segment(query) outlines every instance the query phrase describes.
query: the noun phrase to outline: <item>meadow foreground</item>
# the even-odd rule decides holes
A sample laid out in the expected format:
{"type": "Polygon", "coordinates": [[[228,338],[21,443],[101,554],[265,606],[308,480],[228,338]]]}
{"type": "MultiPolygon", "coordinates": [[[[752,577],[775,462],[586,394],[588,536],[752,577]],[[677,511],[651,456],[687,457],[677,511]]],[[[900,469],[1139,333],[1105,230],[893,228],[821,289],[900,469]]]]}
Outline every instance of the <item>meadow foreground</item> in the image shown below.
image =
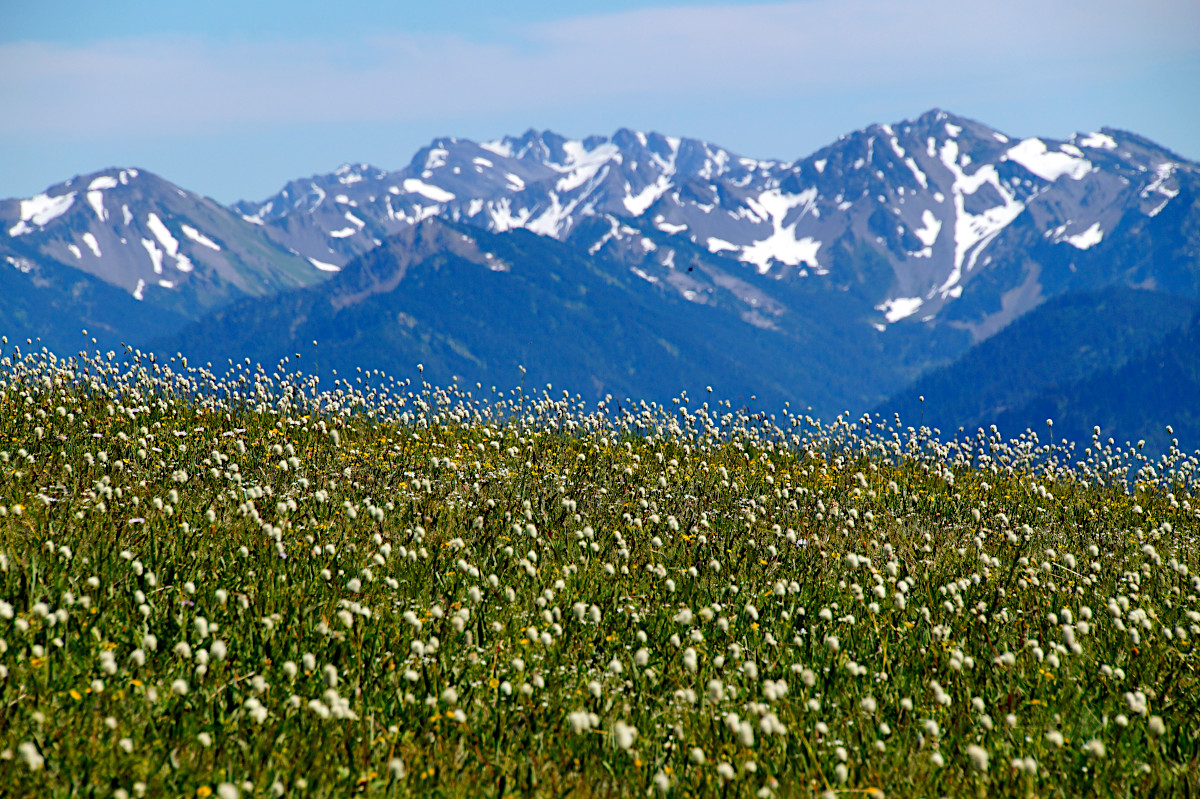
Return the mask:
{"type": "Polygon", "coordinates": [[[1200,788],[1200,542],[1200,462],[1175,450],[1156,463],[1098,436],[1074,446],[980,433],[952,444],[888,420],[840,419],[828,425],[790,414],[746,415],[708,397],[588,409],[562,392],[431,386],[362,373],[324,393],[301,374],[236,367],[219,377],[192,364],[98,354],[64,361],[6,348],[0,385],[0,787],[20,796],[693,796],[997,796],[1166,795],[1200,788]]]}

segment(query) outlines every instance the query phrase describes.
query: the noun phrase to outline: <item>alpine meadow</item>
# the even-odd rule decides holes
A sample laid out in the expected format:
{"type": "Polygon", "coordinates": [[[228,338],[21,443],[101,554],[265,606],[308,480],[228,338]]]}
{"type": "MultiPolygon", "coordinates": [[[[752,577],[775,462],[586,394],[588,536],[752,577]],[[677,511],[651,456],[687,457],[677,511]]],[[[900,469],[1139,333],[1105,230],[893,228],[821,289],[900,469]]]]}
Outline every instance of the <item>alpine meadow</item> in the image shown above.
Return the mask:
{"type": "Polygon", "coordinates": [[[325,391],[286,360],[270,371],[240,364],[220,375],[181,359],[95,351],[64,359],[6,345],[0,389],[0,700],[0,783],[15,795],[176,796],[857,796],[1183,794],[1196,787],[1200,605],[1197,489],[1200,461],[1174,448],[1156,460],[1096,437],[1084,448],[1031,432],[1009,441],[987,432],[950,442],[876,416],[820,421],[788,411],[747,414],[707,394],[661,404],[586,403],[552,387],[433,386],[365,371],[325,391]]]}
{"type": "Polygon", "coordinates": [[[536,0],[11,3],[0,16],[0,721],[0,799],[1188,799],[1200,796],[1200,40],[1198,0],[1020,0],[967,6],[960,0],[536,0]]]}

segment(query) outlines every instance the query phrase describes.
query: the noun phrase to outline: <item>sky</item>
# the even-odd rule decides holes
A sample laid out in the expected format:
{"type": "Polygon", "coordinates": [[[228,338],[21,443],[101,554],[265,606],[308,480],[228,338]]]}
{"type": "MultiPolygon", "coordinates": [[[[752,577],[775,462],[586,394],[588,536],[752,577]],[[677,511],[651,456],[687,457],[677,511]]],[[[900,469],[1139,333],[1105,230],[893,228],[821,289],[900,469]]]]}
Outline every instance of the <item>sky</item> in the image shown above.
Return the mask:
{"type": "Polygon", "coordinates": [[[563,2],[473,0],[346,2],[288,0],[188,3],[55,0],[19,3],[9,0],[0,11],[0,197],[29,197],[60,181],[111,166],[137,166],[225,203],[265,198],[296,177],[331,171],[347,161],[397,170],[435,136],[487,140],[537,127],[580,138],[626,127],[705,139],[745,156],[798,159],[858,127],[913,118],[935,106],[988,124],[1012,136],[1064,137],[1109,126],[1138,132],[1188,158],[1200,160],[1200,7],[1195,0],[1060,2],[1056,0],[800,0],[796,2],[563,2]]]}

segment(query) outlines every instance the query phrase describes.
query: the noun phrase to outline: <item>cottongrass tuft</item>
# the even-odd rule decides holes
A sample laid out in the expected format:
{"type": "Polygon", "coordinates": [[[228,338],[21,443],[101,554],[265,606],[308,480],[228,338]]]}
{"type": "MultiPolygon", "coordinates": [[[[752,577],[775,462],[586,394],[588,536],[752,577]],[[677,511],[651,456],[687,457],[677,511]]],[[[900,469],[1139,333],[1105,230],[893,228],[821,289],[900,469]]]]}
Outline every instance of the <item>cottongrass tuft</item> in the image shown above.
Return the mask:
{"type": "Polygon", "coordinates": [[[971,761],[974,768],[980,771],[987,771],[989,763],[989,756],[987,751],[978,745],[969,745],[966,750],[967,755],[971,761]]]}
{"type": "Polygon", "coordinates": [[[1150,735],[1156,738],[1162,737],[1166,732],[1165,724],[1161,716],[1157,715],[1153,715],[1148,719],[1147,728],[1150,735]]]}
{"type": "Polygon", "coordinates": [[[623,750],[627,750],[631,748],[638,735],[638,731],[636,727],[618,721],[614,726],[613,733],[614,739],[618,747],[623,750]]]}

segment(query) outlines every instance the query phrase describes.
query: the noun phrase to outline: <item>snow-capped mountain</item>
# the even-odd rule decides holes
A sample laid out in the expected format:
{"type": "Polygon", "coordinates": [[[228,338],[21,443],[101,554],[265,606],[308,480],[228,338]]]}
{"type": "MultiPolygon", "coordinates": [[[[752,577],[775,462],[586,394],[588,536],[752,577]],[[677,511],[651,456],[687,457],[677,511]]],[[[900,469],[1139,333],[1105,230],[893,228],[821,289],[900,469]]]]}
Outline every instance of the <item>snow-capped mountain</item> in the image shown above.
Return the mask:
{"type": "Polygon", "coordinates": [[[577,390],[610,386],[649,397],[670,397],[672,374],[694,383],[703,377],[688,361],[739,374],[738,392],[770,383],[774,398],[794,398],[822,409],[871,408],[927,370],[949,362],[1051,298],[1115,287],[1148,289],[1200,303],[1200,166],[1132,133],[1109,129],[1060,139],[1011,137],[980,123],[934,109],[912,120],[858,130],[798,161],[751,159],[703,141],[628,130],[576,140],[537,131],[487,142],[439,138],[396,172],[361,164],[290,183],[272,198],[226,208],[138,169],[109,170],[73,179],[32,198],[0,202],[0,261],[14,290],[0,297],[0,323],[58,336],[71,327],[33,325],[39,304],[69,318],[76,294],[93,298],[76,315],[89,325],[144,344],[147,330],[163,336],[205,317],[190,335],[232,354],[235,339],[261,355],[318,338],[353,365],[384,361],[380,342],[395,341],[394,365],[418,356],[435,372],[433,342],[444,349],[440,374],[488,374],[498,381],[510,355],[553,383],[567,344],[600,366],[577,390]],[[542,329],[576,331],[553,347],[519,335],[507,344],[487,344],[479,319],[533,321],[542,329]],[[634,329],[621,313],[663,316],[626,342],[617,360],[579,335],[634,329]],[[590,305],[611,294],[628,306],[599,325],[590,305]],[[105,312],[104,283],[130,298],[132,312],[105,312]],[[149,305],[167,315],[126,330],[121,321],[149,305]],[[735,369],[714,348],[743,355],[756,369],[735,369]],[[377,280],[369,302],[353,301],[359,280],[377,280]],[[467,295],[484,291],[496,306],[481,311],[467,295]],[[704,340],[674,334],[681,324],[706,330],[704,340]],[[449,245],[462,238],[483,255],[467,257],[449,245]],[[440,272],[443,256],[452,260],[458,285],[440,272]],[[281,316],[288,307],[310,309],[285,325],[281,316]],[[439,301],[462,311],[435,315],[439,301]],[[237,323],[245,341],[219,326],[237,323]],[[564,281],[556,288],[536,286],[539,280],[564,281]],[[82,274],[99,285],[63,277],[82,274]]]}
{"type": "Polygon", "coordinates": [[[49,261],[76,269],[128,293],[133,299],[167,307],[192,319],[206,310],[242,296],[260,296],[306,285],[321,279],[321,273],[303,259],[279,248],[258,228],[212,200],[187,191],[143,169],[107,169],[61,183],[32,198],[0,201],[0,256],[9,266],[26,271],[35,263],[49,261]]]}
{"type": "MultiPolygon", "coordinates": [[[[754,160],[702,141],[622,130],[611,136],[572,140],[544,131],[482,143],[443,138],[420,151],[407,167],[394,173],[366,165],[344,166],[333,174],[292,183],[268,201],[236,205],[246,219],[263,225],[272,239],[316,262],[337,267],[406,225],[436,215],[496,231],[521,228],[586,247],[588,251],[622,250],[630,266],[700,302],[707,301],[689,282],[676,278],[672,241],[682,239],[761,274],[840,287],[867,282],[874,288],[872,324],[882,329],[906,319],[933,321],[973,289],[974,279],[988,267],[1028,249],[1027,229],[1034,229],[1067,260],[1104,242],[1129,212],[1153,219],[1179,194],[1180,175],[1200,176],[1197,166],[1133,134],[1108,129],[1060,141],[1040,138],[1014,139],[983,124],[934,110],[916,119],[857,131],[799,161],[754,160]]],[[[1025,275],[1002,292],[1024,286],[1021,296],[985,313],[955,311],[946,317],[981,338],[1038,304],[1047,294],[1025,275]]],[[[989,307],[997,286],[987,283],[989,307]]]]}

